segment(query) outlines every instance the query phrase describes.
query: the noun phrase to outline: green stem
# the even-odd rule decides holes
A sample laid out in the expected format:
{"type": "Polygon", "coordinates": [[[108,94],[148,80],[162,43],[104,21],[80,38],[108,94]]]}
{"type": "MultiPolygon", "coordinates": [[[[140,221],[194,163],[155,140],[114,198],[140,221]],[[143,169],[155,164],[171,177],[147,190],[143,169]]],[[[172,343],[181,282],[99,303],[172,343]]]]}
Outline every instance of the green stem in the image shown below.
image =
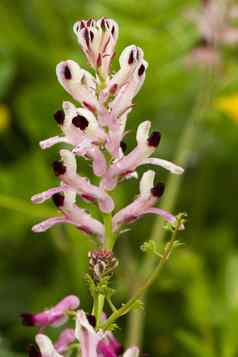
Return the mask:
{"type": "MultiPolygon", "coordinates": [[[[200,95],[199,95],[191,116],[186,125],[179,143],[176,157],[175,158],[175,162],[179,165],[186,168],[187,163],[193,146],[197,128],[201,119],[209,107],[211,100],[211,96],[214,90],[214,71],[212,68],[210,71],[206,72],[200,95]]],[[[129,330],[127,345],[138,345],[139,347],[142,338],[143,324],[142,312],[139,310],[133,310],[129,316],[127,332],[129,330]],[[134,328],[136,323],[136,329],[134,328]]],[[[183,177],[179,176],[171,175],[168,180],[166,194],[161,202],[161,208],[169,211],[173,211],[175,206],[178,194],[182,181],[183,177]]],[[[154,225],[151,235],[151,239],[158,242],[164,239],[166,232],[163,228],[163,223],[161,219],[157,219],[154,225]]],[[[155,259],[148,256],[145,256],[144,260],[141,265],[141,272],[138,277],[139,281],[143,281],[144,277],[151,269],[155,263],[155,259]]],[[[144,305],[146,302],[146,297],[144,297],[144,305]]]]}
{"type": "Polygon", "coordinates": [[[110,329],[111,325],[119,318],[127,313],[133,308],[137,301],[144,293],[154,282],[157,279],[162,268],[168,259],[173,249],[178,229],[180,225],[180,221],[178,221],[176,225],[176,227],[168,244],[165,245],[164,251],[159,262],[155,268],[146,280],[142,286],[138,289],[137,290],[133,297],[125,304],[120,308],[114,312],[112,314],[101,327],[104,331],[110,329]]]}
{"type": "Polygon", "coordinates": [[[115,238],[112,229],[112,215],[110,214],[104,214],[104,218],[105,236],[105,248],[109,250],[113,250],[113,249],[115,242],[115,238]]]}

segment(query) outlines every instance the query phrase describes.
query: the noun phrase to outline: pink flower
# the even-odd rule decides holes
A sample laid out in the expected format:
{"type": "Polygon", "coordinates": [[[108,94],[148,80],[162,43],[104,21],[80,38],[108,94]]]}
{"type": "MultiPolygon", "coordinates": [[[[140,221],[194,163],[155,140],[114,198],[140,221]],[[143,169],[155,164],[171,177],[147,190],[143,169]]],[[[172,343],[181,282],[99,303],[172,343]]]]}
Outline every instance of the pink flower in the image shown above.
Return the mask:
{"type": "Polygon", "coordinates": [[[68,319],[67,314],[66,316],[67,311],[73,310],[77,309],[80,303],[78,298],[73,295],[69,295],[59,302],[58,304],[51,308],[42,312],[35,314],[27,313],[21,314],[22,321],[24,325],[31,326],[43,327],[52,326],[57,327],[65,323],[68,319]]]}
{"type": "Polygon", "coordinates": [[[110,19],[102,18],[97,21],[93,19],[86,20],[82,20],[75,23],[74,27],[74,31],[77,37],[79,43],[83,51],[86,56],[89,63],[92,67],[98,71],[102,77],[107,78],[109,74],[111,61],[114,55],[115,47],[117,40],[119,31],[118,26],[116,22],[110,19]]]}
{"type": "MultiPolygon", "coordinates": [[[[122,209],[114,215],[113,220],[113,230],[116,231],[119,229],[122,224],[129,224],[135,221],[145,214],[152,213],[162,216],[165,220],[172,224],[176,223],[176,217],[164,210],[154,207],[158,200],[162,195],[164,191],[164,186],[162,183],[154,184],[155,172],[150,170],[143,174],[142,178],[140,182],[140,193],[136,199],[126,207],[122,209]]],[[[183,229],[183,227],[180,228],[183,229]]]]}
{"type": "Polygon", "coordinates": [[[68,329],[63,330],[60,335],[58,339],[54,344],[54,346],[55,350],[59,353],[63,353],[67,351],[69,345],[73,343],[75,340],[75,333],[74,329],[66,328],[68,329]]]}
{"type": "Polygon", "coordinates": [[[97,144],[103,144],[106,139],[106,134],[103,129],[99,127],[98,123],[93,113],[86,109],[82,108],[76,108],[71,102],[63,102],[63,109],[56,112],[54,116],[56,120],[63,132],[65,136],[57,136],[41,141],[40,145],[42,149],[47,149],[53,145],[62,142],[74,146],[74,152],[78,155],[80,155],[93,161],[93,170],[96,176],[102,176],[106,170],[106,162],[103,154],[97,144]]]}
{"type": "Polygon", "coordinates": [[[92,325],[90,324],[84,311],[80,310],[77,314],[76,322],[75,337],[79,340],[80,344],[80,350],[82,357],[120,357],[118,356],[127,357],[139,357],[139,352],[138,348],[134,347],[129,349],[123,354],[123,349],[110,331],[104,332],[100,331],[96,332],[92,325]]]}
{"type": "Polygon", "coordinates": [[[119,178],[127,175],[135,171],[138,166],[145,164],[151,164],[160,166],[165,168],[173,173],[178,174],[182,174],[184,169],[172,163],[165,160],[154,158],[148,158],[156,149],[159,144],[161,135],[158,131],[152,133],[151,135],[149,134],[151,125],[150,121],[145,121],[140,124],[137,130],[137,144],[136,148],[129,153],[129,154],[114,162],[108,170],[102,180],[102,186],[107,190],[112,190],[116,185],[119,178]]]}

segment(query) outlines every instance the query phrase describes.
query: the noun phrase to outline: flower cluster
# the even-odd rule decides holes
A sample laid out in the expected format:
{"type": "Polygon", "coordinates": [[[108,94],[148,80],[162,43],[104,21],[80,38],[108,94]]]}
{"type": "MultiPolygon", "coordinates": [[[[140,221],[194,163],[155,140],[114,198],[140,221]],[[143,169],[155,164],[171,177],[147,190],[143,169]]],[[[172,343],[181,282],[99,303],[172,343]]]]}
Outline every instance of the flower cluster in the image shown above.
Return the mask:
{"type": "Polygon", "coordinates": [[[79,299],[75,296],[72,295],[65,298],[52,308],[36,314],[22,314],[22,320],[25,325],[30,326],[35,326],[40,329],[35,338],[36,344],[29,345],[29,357],[64,357],[69,351],[80,350],[82,357],[116,357],[120,356],[127,357],[139,357],[139,350],[135,347],[129,348],[125,353],[121,344],[116,339],[110,331],[103,332],[95,330],[96,321],[94,315],[87,315],[84,311],[79,309],[79,299]],[[48,327],[59,327],[66,323],[70,314],[74,315],[76,320],[75,329],[70,328],[66,328],[61,332],[57,341],[53,343],[48,336],[44,334],[44,329],[48,327]]]}
{"type": "Polygon", "coordinates": [[[220,62],[220,58],[219,51],[217,47],[225,45],[230,46],[238,45],[238,29],[232,25],[232,21],[238,18],[238,6],[227,6],[222,1],[212,0],[201,0],[201,8],[200,12],[195,12],[193,11],[189,12],[189,16],[196,25],[201,36],[201,38],[189,57],[188,58],[188,63],[194,63],[194,62],[206,65],[216,64],[220,62]]]}
{"type": "MultiPolygon", "coordinates": [[[[138,145],[128,154],[124,153],[125,144],[123,140],[126,135],[126,124],[128,116],[133,106],[133,101],[144,81],[148,65],[144,58],[143,50],[133,45],[126,47],[122,52],[119,59],[120,68],[115,74],[111,73],[110,65],[115,52],[115,48],[118,35],[118,25],[111,19],[103,18],[97,21],[93,19],[77,22],[74,26],[74,30],[81,48],[96,74],[95,76],[83,69],[75,61],[67,60],[58,64],[56,70],[57,78],[66,91],[72,96],[75,101],[80,103],[79,107],[70,102],[64,102],[62,108],[55,113],[54,117],[63,133],[63,136],[55,136],[40,142],[41,149],[46,149],[58,143],[65,143],[69,147],[60,150],[60,160],[54,161],[53,166],[54,173],[60,180],[59,186],[33,196],[31,200],[35,203],[42,203],[50,197],[61,212],[60,216],[50,218],[32,227],[34,232],[42,232],[56,224],[63,223],[73,224],[86,234],[97,236],[102,245],[105,238],[105,229],[103,224],[76,204],[77,195],[81,200],[95,203],[104,214],[111,214],[115,207],[115,203],[109,194],[122,180],[132,177],[137,177],[136,169],[141,165],[150,164],[160,166],[175,174],[181,174],[184,169],[172,163],[158,158],[150,158],[155,151],[159,144],[161,136],[159,131],[150,132],[151,122],[146,120],[138,126],[136,138],[138,145]],[[89,179],[78,174],[77,169],[77,159],[78,155],[91,162],[94,175],[99,177],[100,182],[98,186],[91,183],[89,179]]],[[[142,177],[140,184],[140,193],[134,202],[114,214],[112,220],[113,233],[118,232],[122,225],[128,224],[148,213],[158,214],[171,223],[175,223],[175,217],[169,213],[154,207],[164,190],[163,183],[154,183],[155,171],[149,170],[142,177]]]]}

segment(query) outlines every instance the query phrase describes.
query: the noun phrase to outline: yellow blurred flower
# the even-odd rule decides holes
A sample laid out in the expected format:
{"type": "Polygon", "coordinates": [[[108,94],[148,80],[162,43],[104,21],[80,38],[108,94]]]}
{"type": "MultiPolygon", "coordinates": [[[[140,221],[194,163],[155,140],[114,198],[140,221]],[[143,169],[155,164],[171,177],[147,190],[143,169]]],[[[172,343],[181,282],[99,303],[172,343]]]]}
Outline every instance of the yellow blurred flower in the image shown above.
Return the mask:
{"type": "Polygon", "coordinates": [[[9,127],[10,121],[10,112],[7,106],[3,104],[0,104],[0,132],[4,130],[9,127]]]}
{"type": "Polygon", "coordinates": [[[238,121],[238,93],[234,93],[236,94],[232,94],[232,95],[219,98],[215,101],[215,107],[220,110],[231,116],[231,118],[235,120],[236,121],[238,121]]]}

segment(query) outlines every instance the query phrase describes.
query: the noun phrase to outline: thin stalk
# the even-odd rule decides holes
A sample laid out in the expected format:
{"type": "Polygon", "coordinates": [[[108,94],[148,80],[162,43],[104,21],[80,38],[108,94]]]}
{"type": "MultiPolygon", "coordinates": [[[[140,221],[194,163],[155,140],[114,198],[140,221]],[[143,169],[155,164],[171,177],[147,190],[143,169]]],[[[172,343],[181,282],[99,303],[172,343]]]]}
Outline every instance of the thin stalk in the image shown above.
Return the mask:
{"type": "Polygon", "coordinates": [[[110,329],[111,325],[119,318],[129,312],[135,305],[137,301],[140,297],[144,295],[144,293],[154,282],[158,277],[162,268],[167,261],[173,249],[176,239],[177,232],[180,225],[180,221],[178,221],[176,227],[176,228],[173,232],[171,239],[168,244],[165,245],[164,251],[159,262],[155,268],[145,281],[142,286],[138,288],[134,295],[126,304],[122,305],[119,309],[112,313],[112,314],[101,327],[104,331],[110,329]]]}
{"type": "Polygon", "coordinates": [[[109,250],[113,250],[113,249],[115,242],[115,238],[112,229],[112,215],[110,214],[104,214],[104,218],[105,236],[105,248],[109,250]]]}
{"type": "MultiPolygon", "coordinates": [[[[175,162],[179,165],[186,168],[189,157],[194,144],[195,135],[200,121],[209,107],[214,89],[214,70],[210,68],[209,72],[205,72],[205,79],[193,111],[186,125],[179,143],[176,157],[175,158],[175,162]]],[[[143,318],[142,316],[143,312],[139,310],[133,310],[129,316],[127,332],[128,330],[128,338],[127,345],[140,345],[141,343],[143,327],[143,318]]],[[[183,178],[182,176],[170,175],[166,188],[166,194],[161,202],[161,208],[169,211],[173,211],[175,206],[178,194],[183,178]]],[[[157,219],[154,225],[151,235],[151,239],[157,241],[161,241],[164,239],[166,232],[163,228],[163,223],[161,219],[157,219]]],[[[148,256],[145,256],[144,260],[141,265],[140,275],[138,274],[139,283],[143,280],[145,275],[151,270],[155,263],[155,259],[148,256]]],[[[146,305],[146,295],[143,300],[146,305]]]]}

